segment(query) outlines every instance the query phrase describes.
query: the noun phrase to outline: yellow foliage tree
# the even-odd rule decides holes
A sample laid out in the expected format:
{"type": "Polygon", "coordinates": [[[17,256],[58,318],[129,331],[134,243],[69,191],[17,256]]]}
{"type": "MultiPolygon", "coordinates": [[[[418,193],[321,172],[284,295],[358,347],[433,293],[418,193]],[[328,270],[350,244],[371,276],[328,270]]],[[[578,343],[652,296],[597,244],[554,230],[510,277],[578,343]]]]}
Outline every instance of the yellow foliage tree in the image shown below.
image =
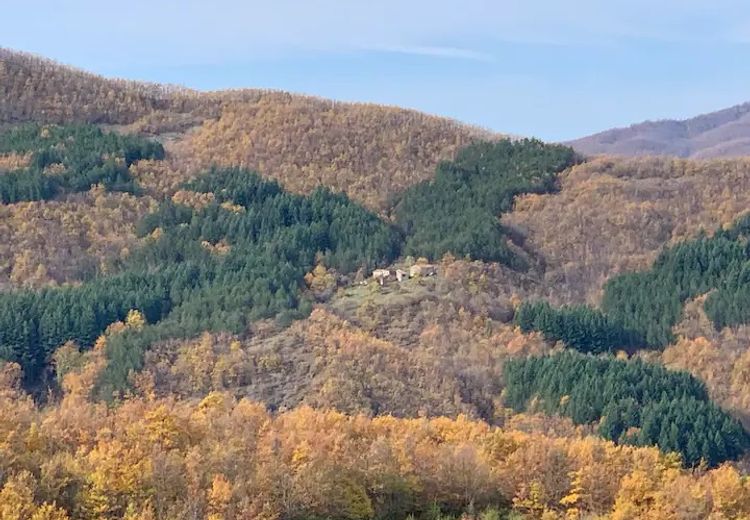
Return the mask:
{"type": "Polygon", "coordinates": [[[125,322],[127,327],[136,330],[140,330],[146,325],[146,321],[145,317],[141,311],[135,310],[130,310],[127,315],[125,322]]]}

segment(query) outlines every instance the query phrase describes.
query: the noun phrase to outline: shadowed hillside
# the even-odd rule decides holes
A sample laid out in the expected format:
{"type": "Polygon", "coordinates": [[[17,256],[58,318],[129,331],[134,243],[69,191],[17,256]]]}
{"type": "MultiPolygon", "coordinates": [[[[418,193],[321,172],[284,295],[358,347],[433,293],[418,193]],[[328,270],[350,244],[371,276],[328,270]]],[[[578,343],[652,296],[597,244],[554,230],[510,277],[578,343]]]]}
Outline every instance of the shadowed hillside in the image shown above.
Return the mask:
{"type": "Polygon", "coordinates": [[[746,156],[750,154],[750,102],[722,110],[679,121],[672,120],[650,121],[623,128],[612,129],[566,143],[582,153],[589,154],[604,154],[634,156],[649,155],[672,155],[680,157],[702,158],[746,156]]]}

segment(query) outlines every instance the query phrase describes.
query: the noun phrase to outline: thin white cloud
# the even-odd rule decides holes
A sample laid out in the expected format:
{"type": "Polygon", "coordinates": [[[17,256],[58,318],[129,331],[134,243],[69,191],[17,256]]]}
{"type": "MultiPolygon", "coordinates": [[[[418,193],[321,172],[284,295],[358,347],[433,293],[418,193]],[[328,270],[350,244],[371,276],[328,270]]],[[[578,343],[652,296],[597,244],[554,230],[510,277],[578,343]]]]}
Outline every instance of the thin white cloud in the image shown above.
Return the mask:
{"type": "Polygon", "coordinates": [[[361,49],[371,51],[415,55],[453,59],[457,59],[486,62],[494,62],[494,56],[488,53],[469,49],[453,47],[439,46],[418,46],[410,45],[406,46],[382,45],[361,49]]]}
{"type": "Polygon", "coordinates": [[[332,53],[386,47],[378,50],[466,60],[493,61],[485,52],[504,44],[602,47],[639,40],[652,40],[679,43],[730,42],[750,40],[750,11],[745,0],[577,0],[573,3],[554,0],[391,0],[275,0],[271,2],[256,0],[130,0],[125,11],[100,0],[1,0],[3,20],[2,44],[86,65],[127,64],[131,66],[172,64],[223,63],[297,55],[303,52],[332,53]],[[55,12],[55,17],[39,17],[39,12],[55,12]]]}

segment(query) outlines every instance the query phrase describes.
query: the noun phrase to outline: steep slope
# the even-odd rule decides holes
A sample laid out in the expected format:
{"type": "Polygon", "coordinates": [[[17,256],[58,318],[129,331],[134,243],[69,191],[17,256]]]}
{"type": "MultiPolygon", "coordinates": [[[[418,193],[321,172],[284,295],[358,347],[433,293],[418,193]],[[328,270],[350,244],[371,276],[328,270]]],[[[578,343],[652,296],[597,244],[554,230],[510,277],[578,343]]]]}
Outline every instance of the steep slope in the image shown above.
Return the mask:
{"type": "Polygon", "coordinates": [[[717,331],[705,313],[703,306],[706,298],[701,297],[687,303],[683,312],[683,320],[673,329],[679,340],[659,354],[654,353],[643,356],[648,359],[657,361],[674,370],[686,370],[705,382],[713,399],[743,422],[746,428],[750,426],[750,376],[750,351],[747,347],[750,342],[750,328],[746,325],[728,328],[717,331]]]}
{"type": "Polygon", "coordinates": [[[503,216],[503,223],[514,228],[527,238],[526,247],[537,252],[546,262],[545,284],[552,299],[569,303],[598,302],[603,283],[616,273],[648,268],[665,244],[692,237],[702,229],[710,232],[722,225],[729,224],[746,211],[750,202],[750,162],[744,159],[700,161],[660,158],[599,158],[575,167],[561,176],[561,188],[558,193],[541,195],[526,195],[517,199],[514,211],[503,216]]]}
{"type": "MultiPolygon", "coordinates": [[[[127,197],[105,195],[99,191],[58,200],[3,205],[2,235],[8,238],[0,252],[0,286],[37,286],[81,281],[85,273],[101,268],[138,246],[132,227],[156,201],[172,197],[182,183],[197,176],[210,164],[242,165],[260,170],[260,174],[278,179],[290,190],[307,193],[320,185],[347,192],[356,200],[380,211],[386,207],[388,199],[405,187],[432,176],[440,159],[450,159],[461,146],[488,133],[453,121],[393,107],[333,102],[311,97],[251,89],[208,93],[173,87],[108,79],[28,54],[0,48],[0,130],[21,123],[93,123],[123,132],[152,135],[166,144],[168,155],[165,161],[137,161],[129,170],[145,192],[127,197]]],[[[0,170],[11,171],[29,166],[29,154],[0,154],[0,170]]]]}
{"type": "Polygon", "coordinates": [[[33,55],[0,48],[0,125],[32,121],[48,123],[81,122],[104,124],[129,124],[153,112],[193,108],[187,100],[196,97],[185,89],[120,80],[107,79],[33,55]]]}
{"type": "Polygon", "coordinates": [[[279,180],[291,191],[307,193],[319,186],[326,186],[338,191],[345,191],[353,198],[373,209],[382,210],[386,208],[391,197],[407,187],[432,176],[437,165],[442,160],[451,159],[458,149],[479,137],[491,137],[488,133],[453,121],[399,108],[365,104],[340,103],[327,100],[281,93],[264,93],[254,101],[233,103],[225,107],[218,119],[207,120],[201,127],[174,146],[173,150],[183,170],[215,164],[247,167],[279,180]]]}
{"type": "Polygon", "coordinates": [[[671,155],[680,157],[703,158],[746,156],[750,154],[750,102],[726,109],[679,121],[672,120],[650,121],[623,128],[609,130],[568,142],[577,150],[586,154],[606,154],[632,156],[649,155],[671,155]]]}
{"type": "Polygon", "coordinates": [[[0,290],[22,287],[33,288],[58,285],[82,280],[97,272],[106,273],[112,261],[126,256],[140,244],[134,232],[135,224],[156,207],[155,201],[148,197],[137,197],[122,193],[108,193],[97,187],[85,193],[70,195],[58,200],[25,202],[8,205],[0,205],[0,290]]]}
{"type": "Polygon", "coordinates": [[[184,180],[197,170],[212,164],[247,167],[281,181],[289,190],[306,193],[320,185],[347,192],[355,199],[381,211],[391,196],[406,187],[432,176],[439,161],[451,158],[460,147],[479,137],[493,137],[488,132],[447,119],[399,108],[367,104],[341,103],[308,96],[253,89],[212,92],[199,92],[178,87],[104,78],[35,56],[0,48],[0,127],[22,122],[61,123],[79,122],[116,126],[131,132],[160,136],[167,143],[175,142],[172,157],[184,180]]]}
{"type": "MultiPolygon", "coordinates": [[[[235,397],[251,399],[240,406],[239,426],[266,406],[277,416],[343,417],[325,410],[368,416],[482,418],[481,426],[519,424],[533,432],[562,428],[570,441],[574,427],[559,418],[514,419],[507,366],[529,357],[548,357],[552,372],[570,383],[580,379],[560,370],[558,350],[576,347],[565,339],[515,326],[526,304],[542,298],[557,303],[597,301],[602,283],[621,271],[648,268],[663,246],[734,221],[750,203],[750,162],[743,160],[623,159],[597,158],[581,165],[572,150],[535,141],[473,142],[496,137],[451,121],[397,108],[343,103],[262,90],[201,93],[103,79],[31,57],[7,53],[2,69],[14,76],[2,93],[2,127],[29,120],[43,122],[20,129],[26,137],[0,151],[1,184],[26,183],[31,172],[41,179],[65,183],[42,198],[33,190],[4,199],[25,201],[0,206],[0,289],[26,288],[0,292],[0,377],[0,401],[7,375],[38,395],[49,388],[50,414],[92,412],[90,431],[76,436],[87,420],[64,419],[59,435],[70,439],[70,453],[93,453],[83,506],[74,493],[65,510],[111,503],[110,517],[117,518],[136,503],[90,486],[108,481],[106,460],[126,468],[106,421],[91,401],[113,400],[113,417],[144,416],[150,436],[138,448],[155,454],[153,489],[166,482],[195,477],[209,447],[195,445],[185,466],[174,466],[176,451],[200,439],[204,428],[225,432],[219,445],[237,446],[241,428],[227,429],[215,413],[235,397]],[[405,255],[430,257],[438,274],[384,285],[363,282],[374,267],[407,268],[419,261],[405,255]],[[462,246],[467,241],[485,246],[504,245],[524,262],[462,246]],[[92,125],[68,134],[48,123],[72,121],[106,126],[107,136],[92,125]],[[234,166],[255,168],[293,192],[234,166]],[[401,247],[419,228],[427,231],[411,249],[401,247]],[[367,208],[319,186],[344,191],[367,208]],[[501,262],[457,260],[452,253],[501,262]],[[118,144],[112,149],[91,145],[103,140],[118,144]],[[170,406],[184,410],[185,416],[169,416],[170,406]]],[[[546,507],[556,514],[605,513],[624,501],[612,468],[597,471],[589,485],[573,463],[561,464],[560,450],[543,449],[513,463],[513,474],[541,465],[560,482],[526,481],[499,496],[506,505],[539,517],[546,507]],[[580,504],[585,488],[609,490],[597,506],[580,504]]],[[[671,336],[664,352],[638,353],[649,361],[689,371],[706,382],[711,398],[743,420],[747,401],[745,332],[711,331],[671,336]]],[[[737,435],[734,426],[703,440],[695,449],[677,445],[689,466],[710,452],[710,466],[737,458],[743,450],[705,450],[737,435]]],[[[661,416],[665,432],[718,414],[701,395],[661,416]]],[[[199,479],[212,485],[207,507],[218,516],[231,500],[230,471],[217,465],[199,479]]],[[[311,446],[295,442],[288,455],[296,480],[327,485],[336,481],[335,469],[316,480],[308,478],[311,446]]],[[[12,438],[39,457],[27,464],[35,479],[58,475],[42,456],[38,427],[12,438]]],[[[545,410],[569,406],[584,410],[599,396],[597,378],[583,390],[553,396],[545,410]]],[[[430,502],[455,512],[476,501],[471,493],[492,481],[486,472],[465,482],[462,500],[442,501],[437,490],[429,491],[430,502]]],[[[380,503],[379,483],[345,477],[344,488],[355,504],[380,503]]],[[[482,453],[503,466],[516,448],[495,437],[482,445],[482,453]]],[[[581,432],[594,433],[606,410],[600,407],[594,416],[571,415],[581,432]]],[[[563,321],[574,336],[601,322],[586,318],[563,321]]],[[[630,420],[607,437],[622,445],[633,441],[630,420]]],[[[457,467],[477,467],[471,445],[461,444],[457,467]]],[[[671,439],[656,439],[644,421],[642,442],[672,450],[671,439]]],[[[60,503],[58,489],[45,480],[43,500],[60,503]]],[[[676,476],[680,461],[664,454],[664,471],[676,476]]],[[[325,453],[315,464],[335,468],[338,453],[325,453]]],[[[528,395],[513,408],[535,410],[536,396],[528,395]]],[[[639,368],[641,364],[609,357],[606,365],[639,368]]],[[[629,396],[620,392],[607,406],[627,407],[629,396]]],[[[387,448],[382,438],[371,450],[377,461],[387,448]]],[[[13,468],[16,489],[26,482],[20,466],[13,468]]],[[[574,460],[603,456],[581,448],[574,460]]],[[[649,395],[661,395],[660,380],[652,380],[649,395]]],[[[256,456],[250,446],[239,448],[244,460],[256,456]]],[[[341,518],[374,518],[363,510],[341,518]]],[[[3,416],[0,429],[20,428],[3,416]]],[[[648,471],[659,471],[653,450],[648,471]]],[[[621,455],[635,448],[607,446],[621,455]]],[[[271,518],[293,518],[288,509],[271,518]]]]}
{"type": "MultiPolygon", "coordinates": [[[[276,410],[307,404],[322,408],[334,408],[348,413],[391,414],[399,416],[438,415],[454,416],[462,414],[496,421],[504,413],[497,400],[502,387],[502,365],[509,358],[544,354],[551,349],[538,334],[523,334],[506,322],[512,315],[511,293],[529,283],[523,276],[508,269],[479,262],[447,260],[440,264],[438,276],[393,284],[343,287],[329,302],[319,304],[309,317],[281,330],[270,324],[256,324],[250,335],[206,334],[193,341],[172,340],[159,343],[147,353],[138,386],[164,396],[199,397],[211,391],[227,391],[265,403],[276,410]]],[[[524,297],[533,294],[533,286],[522,293],[524,297]]]]}

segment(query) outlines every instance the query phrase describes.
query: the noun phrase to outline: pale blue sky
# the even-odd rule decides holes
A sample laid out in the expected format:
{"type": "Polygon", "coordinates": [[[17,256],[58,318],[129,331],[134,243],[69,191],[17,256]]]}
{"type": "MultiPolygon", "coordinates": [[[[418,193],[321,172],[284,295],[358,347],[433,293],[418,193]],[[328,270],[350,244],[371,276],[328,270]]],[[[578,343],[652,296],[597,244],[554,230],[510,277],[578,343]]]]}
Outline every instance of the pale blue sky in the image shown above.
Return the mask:
{"type": "Polygon", "coordinates": [[[498,131],[561,140],[647,119],[687,117],[750,100],[750,3],[746,0],[614,0],[604,1],[582,0],[461,0],[296,1],[184,0],[0,0],[0,46],[29,51],[105,75],[178,84],[200,89],[267,87],[349,100],[394,104],[452,117],[498,131]]]}

